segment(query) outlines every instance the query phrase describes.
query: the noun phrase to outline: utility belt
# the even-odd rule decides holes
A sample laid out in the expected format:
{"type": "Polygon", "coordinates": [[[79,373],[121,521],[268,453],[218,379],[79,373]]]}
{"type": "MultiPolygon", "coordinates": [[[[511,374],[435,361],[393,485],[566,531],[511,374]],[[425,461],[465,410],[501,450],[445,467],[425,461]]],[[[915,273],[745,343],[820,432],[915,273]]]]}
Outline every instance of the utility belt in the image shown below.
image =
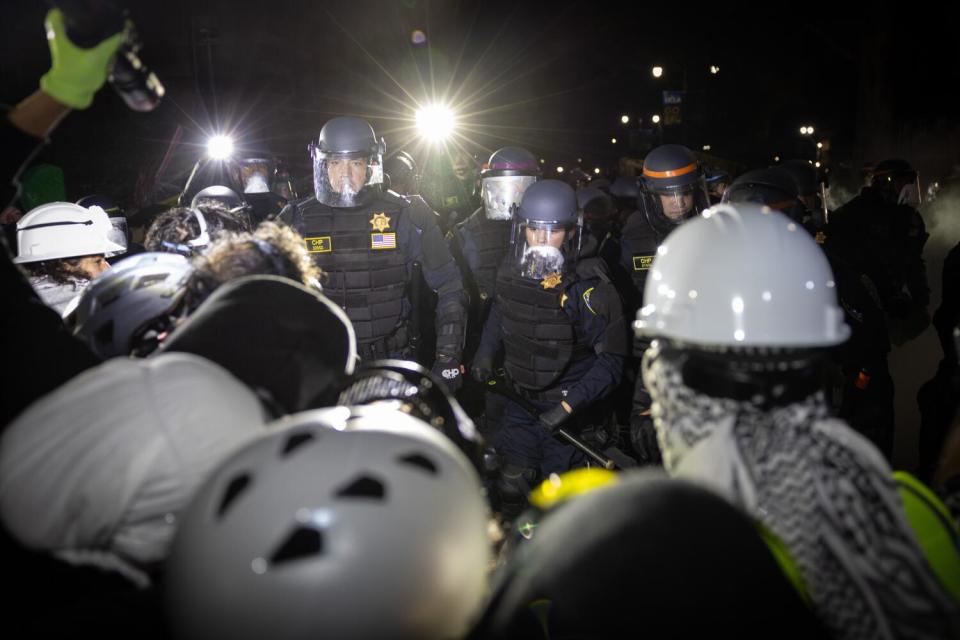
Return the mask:
{"type": "Polygon", "coordinates": [[[390,358],[397,358],[406,359],[412,356],[412,348],[410,342],[410,334],[405,320],[387,336],[367,341],[358,341],[357,350],[361,360],[372,360],[390,358]]]}

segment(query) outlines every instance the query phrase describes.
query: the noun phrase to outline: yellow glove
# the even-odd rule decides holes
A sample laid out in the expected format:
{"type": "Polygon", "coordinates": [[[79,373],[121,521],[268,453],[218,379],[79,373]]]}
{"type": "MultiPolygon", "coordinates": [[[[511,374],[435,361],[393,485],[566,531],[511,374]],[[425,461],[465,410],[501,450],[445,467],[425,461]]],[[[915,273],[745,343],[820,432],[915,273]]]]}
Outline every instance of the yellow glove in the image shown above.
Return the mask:
{"type": "Polygon", "coordinates": [[[48,12],[45,21],[46,32],[52,60],[52,67],[40,80],[41,89],[60,103],[76,109],[84,109],[90,106],[94,95],[103,85],[107,78],[109,65],[125,36],[125,30],[106,39],[89,49],[80,48],[71,42],[67,36],[63,15],[59,9],[53,9],[48,12]]]}

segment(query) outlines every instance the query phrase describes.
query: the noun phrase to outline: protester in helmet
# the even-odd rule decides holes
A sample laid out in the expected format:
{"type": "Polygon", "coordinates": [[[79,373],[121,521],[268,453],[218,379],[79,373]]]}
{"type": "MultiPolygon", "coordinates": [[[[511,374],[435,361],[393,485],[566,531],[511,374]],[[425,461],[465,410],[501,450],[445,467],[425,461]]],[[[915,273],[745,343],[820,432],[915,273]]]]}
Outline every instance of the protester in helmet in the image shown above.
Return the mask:
{"type": "Polygon", "coordinates": [[[70,302],[95,278],[109,268],[104,254],[124,251],[123,247],[108,239],[113,228],[106,213],[98,206],[87,208],[64,202],[44,204],[32,210],[17,223],[18,254],[14,261],[24,266],[30,276],[31,284],[45,303],[62,313],[70,302]]]}
{"type": "Polygon", "coordinates": [[[497,488],[507,517],[515,516],[538,479],[585,464],[582,452],[554,439],[553,435],[560,426],[575,432],[603,421],[605,410],[600,403],[619,382],[627,349],[620,298],[608,278],[602,260],[595,257],[596,239],[583,236],[582,220],[575,194],[567,184],[556,180],[544,180],[527,188],[515,215],[515,232],[511,248],[498,273],[495,298],[470,373],[483,383],[494,377],[494,358],[502,347],[509,382],[515,392],[538,409],[534,416],[512,398],[506,406],[498,448],[505,461],[497,488]]]}
{"type": "Polygon", "coordinates": [[[480,640],[510,638],[563,638],[602,639],[622,637],[632,629],[644,637],[696,639],[713,636],[719,630],[736,638],[823,638],[826,633],[791,584],[792,576],[771,535],[717,494],[691,482],[665,478],[651,470],[616,474],[605,470],[581,469],[547,479],[529,498],[538,513],[517,536],[519,545],[497,576],[486,608],[471,637],[480,640]],[[638,615],[638,606],[651,615],[638,615]]]}
{"type": "Polygon", "coordinates": [[[286,638],[318,637],[407,638],[460,638],[466,635],[483,606],[490,555],[487,533],[488,514],[479,478],[468,460],[444,436],[420,420],[394,409],[355,412],[347,406],[295,415],[276,424],[274,433],[237,453],[210,477],[181,521],[166,569],[165,599],[171,628],[177,637],[286,638]]]}
{"type": "Polygon", "coordinates": [[[434,352],[422,356],[433,359],[433,369],[453,390],[461,386],[461,359],[466,319],[466,298],[460,274],[437,225],[437,217],[429,207],[414,206],[410,200],[382,189],[382,156],[386,147],[368,122],[356,117],[337,117],[324,124],[317,142],[309,145],[314,164],[315,196],[290,204],[277,218],[297,230],[304,238],[306,249],[328,276],[324,284],[326,294],[348,314],[355,328],[360,358],[375,359],[387,357],[416,358],[420,353],[421,329],[418,312],[426,296],[420,280],[438,295],[435,310],[436,339],[434,352]]]}
{"type": "Polygon", "coordinates": [[[159,215],[151,224],[146,233],[144,243],[147,250],[153,252],[169,252],[191,257],[203,251],[222,234],[246,232],[252,231],[251,223],[246,213],[241,210],[232,209],[217,200],[211,198],[198,201],[196,206],[190,208],[174,207],[159,215]]]}
{"type": "Polygon", "coordinates": [[[156,348],[163,337],[174,328],[175,322],[180,315],[186,281],[192,269],[190,262],[184,256],[166,253],[143,253],[122,260],[83,292],[67,322],[74,327],[74,334],[81,337],[100,358],[131,355],[146,356],[156,348]]]}
{"type": "Polygon", "coordinates": [[[720,205],[671,234],[654,260],[636,326],[638,333],[654,340],[644,357],[643,376],[653,400],[653,417],[665,467],[670,474],[704,483],[731,501],[777,535],[796,564],[814,610],[834,638],[905,637],[953,637],[959,632],[960,560],[945,521],[934,515],[942,506],[912,478],[899,476],[900,490],[882,456],[873,445],[828,413],[821,376],[827,349],[846,341],[850,332],[836,298],[834,278],[826,259],[812,238],[783,214],[753,205],[720,205]],[[937,538],[946,543],[933,551],[928,542],[937,538]],[[928,529],[914,530],[922,520],[928,529]]]}

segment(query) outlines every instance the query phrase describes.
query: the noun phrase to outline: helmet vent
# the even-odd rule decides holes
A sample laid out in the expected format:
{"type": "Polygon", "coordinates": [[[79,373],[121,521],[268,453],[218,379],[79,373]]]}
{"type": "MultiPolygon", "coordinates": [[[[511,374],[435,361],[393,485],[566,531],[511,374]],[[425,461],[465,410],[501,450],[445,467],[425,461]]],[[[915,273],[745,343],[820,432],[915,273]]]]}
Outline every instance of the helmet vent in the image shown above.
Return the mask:
{"type": "Polygon", "coordinates": [[[385,496],[385,490],[384,486],[380,481],[368,476],[363,476],[358,478],[346,486],[337,491],[336,495],[339,497],[356,498],[371,498],[383,500],[385,496]]]}
{"type": "Polygon", "coordinates": [[[293,451],[315,439],[314,435],[310,433],[298,433],[292,435],[286,439],[283,449],[281,452],[281,457],[288,457],[293,451]]]}
{"type": "Polygon", "coordinates": [[[438,470],[436,464],[431,460],[422,454],[418,453],[414,453],[398,458],[398,462],[409,465],[414,466],[426,471],[432,475],[438,475],[438,470]]]}
{"type": "Polygon", "coordinates": [[[271,564],[279,564],[312,556],[322,555],[323,551],[323,536],[321,532],[313,528],[301,527],[292,532],[270,558],[271,564]]]}
{"type": "Polygon", "coordinates": [[[218,518],[222,518],[228,509],[244,490],[249,486],[251,479],[249,474],[244,473],[232,479],[228,485],[221,501],[217,512],[218,518]]]}

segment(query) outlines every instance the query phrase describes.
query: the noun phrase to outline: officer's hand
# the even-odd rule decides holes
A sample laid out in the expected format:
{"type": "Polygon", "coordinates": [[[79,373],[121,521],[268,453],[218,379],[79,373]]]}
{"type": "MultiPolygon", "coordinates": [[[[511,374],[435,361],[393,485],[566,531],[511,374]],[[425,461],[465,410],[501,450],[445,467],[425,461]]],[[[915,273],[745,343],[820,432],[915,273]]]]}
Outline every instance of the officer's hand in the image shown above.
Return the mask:
{"type": "Polygon", "coordinates": [[[635,414],[630,417],[630,438],[632,447],[638,459],[639,465],[662,465],[662,456],[658,444],[656,432],[651,415],[647,411],[642,414],[635,414]]]}
{"type": "Polygon", "coordinates": [[[540,414],[539,419],[551,433],[555,433],[569,417],[571,412],[567,408],[563,402],[561,402],[553,408],[540,414]]]}
{"type": "Polygon", "coordinates": [[[477,381],[482,383],[486,382],[494,377],[493,362],[492,358],[484,356],[477,356],[474,360],[470,370],[472,377],[477,381]]]}
{"type": "Polygon", "coordinates": [[[455,393],[462,385],[462,369],[460,363],[455,359],[451,357],[442,355],[437,357],[432,369],[432,372],[441,378],[450,392],[455,393]]]}
{"type": "Polygon", "coordinates": [[[40,80],[41,90],[62,104],[77,109],[85,109],[91,105],[94,93],[102,87],[106,80],[110,63],[125,36],[124,32],[117,33],[88,49],[77,47],[68,39],[63,15],[59,9],[53,9],[48,12],[45,22],[47,37],[52,60],[52,67],[40,80]]]}

